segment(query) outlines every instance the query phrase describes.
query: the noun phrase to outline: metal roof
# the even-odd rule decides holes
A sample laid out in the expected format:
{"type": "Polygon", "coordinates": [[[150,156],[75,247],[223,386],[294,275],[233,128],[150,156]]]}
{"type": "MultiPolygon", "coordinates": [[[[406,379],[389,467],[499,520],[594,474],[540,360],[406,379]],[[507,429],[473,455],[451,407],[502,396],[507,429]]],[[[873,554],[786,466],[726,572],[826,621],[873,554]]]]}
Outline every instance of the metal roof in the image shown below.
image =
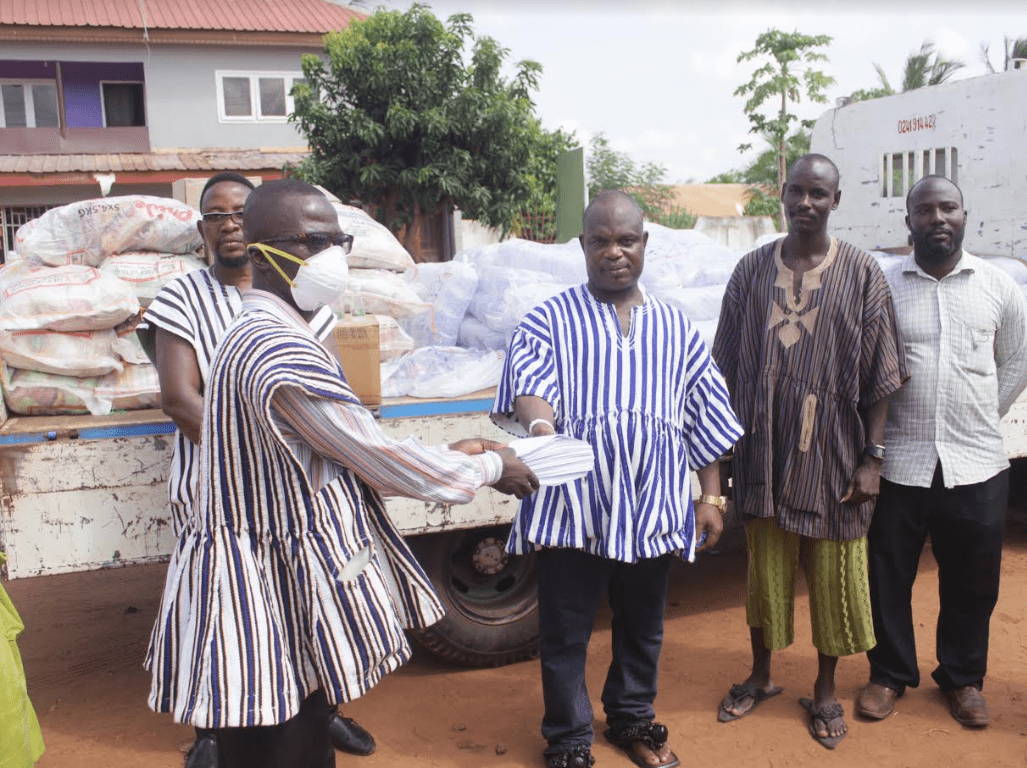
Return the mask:
{"type": "Polygon", "coordinates": [[[4,0],[0,5],[0,25],[40,27],[88,27],[151,30],[220,30],[250,32],[324,33],[346,27],[350,22],[364,18],[365,13],[324,0],[218,0],[214,3],[197,0],[4,0]]]}
{"type": "Polygon", "coordinates": [[[57,155],[0,155],[0,174],[102,173],[188,171],[212,172],[228,170],[246,171],[265,170],[279,170],[286,165],[299,165],[308,154],[308,150],[296,148],[270,148],[266,149],[226,149],[182,150],[172,152],[57,155]]]}

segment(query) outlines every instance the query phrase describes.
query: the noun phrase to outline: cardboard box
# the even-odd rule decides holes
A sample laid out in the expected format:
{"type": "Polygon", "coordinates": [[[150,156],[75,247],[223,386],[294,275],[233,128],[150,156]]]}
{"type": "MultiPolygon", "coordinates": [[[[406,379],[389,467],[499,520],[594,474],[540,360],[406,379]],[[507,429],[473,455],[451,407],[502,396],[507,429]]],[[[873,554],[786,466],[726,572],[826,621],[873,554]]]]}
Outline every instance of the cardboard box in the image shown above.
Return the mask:
{"type": "Polygon", "coordinates": [[[340,361],[348,383],[365,406],[377,406],[381,404],[381,375],[379,326],[376,318],[370,315],[361,317],[346,316],[341,317],[333,333],[336,349],[332,350],[340,361]]]}

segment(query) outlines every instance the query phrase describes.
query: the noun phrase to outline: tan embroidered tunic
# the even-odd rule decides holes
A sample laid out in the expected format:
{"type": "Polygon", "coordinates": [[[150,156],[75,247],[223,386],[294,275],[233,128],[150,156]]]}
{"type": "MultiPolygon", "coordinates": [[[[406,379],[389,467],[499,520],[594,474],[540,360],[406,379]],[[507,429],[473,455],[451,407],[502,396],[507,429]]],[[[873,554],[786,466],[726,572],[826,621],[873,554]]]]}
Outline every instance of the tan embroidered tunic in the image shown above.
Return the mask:
{"type": "Polygon", "coordinates": [[[865,537],[873,510],[873,500],[857,506],[840,504],[866,444],[863,413],[872,404],[896,391],[907,376],[890,290],[882,272],[873,257],[850,244],[832,239],[830,250],[820,265],[804,274],[798,296],[794,291],[794,273],[781,261],[781,239],[746,255],[738,264],[727,287],[712,354],[725,376],[733,405],[746,432],[735,447],[733,492],[736,508],[751,517],[777,517],[780,528],[807,536],[842,541],[865,537]]]}

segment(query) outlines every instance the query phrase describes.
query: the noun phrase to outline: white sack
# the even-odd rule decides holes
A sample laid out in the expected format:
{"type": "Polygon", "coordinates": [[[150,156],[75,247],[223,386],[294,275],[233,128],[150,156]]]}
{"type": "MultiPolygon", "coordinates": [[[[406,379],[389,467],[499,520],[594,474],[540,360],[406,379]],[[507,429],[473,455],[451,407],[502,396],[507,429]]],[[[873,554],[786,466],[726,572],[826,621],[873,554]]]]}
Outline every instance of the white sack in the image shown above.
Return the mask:
{"type": "Polygon", "coordinates": [[[413,259],[388,228],[375,220],[361,209],[333,202],[338,218],[340,228],[345,233],[353,235],[354,239],[351,252],[348,256],[348,264],[350,268],[369,269],[381,269],[402,272],[415,265],[413,259]]]}
{"type": "Polygon", "coordinates": [[[410,396],[429,399],[457,397],[498,385],[502,373],[504,354],[500,352],[461,349],[454,347],[427,347],[415,350],[410,354],[382,366],[382,397],[410,396]]]}
{"type": "Polygon", "coordinates": [[[115,277],[88,266],[72,265],[57,267],[34,266],[21,261],[0,269],[0,328],[11,330],[47,329],[66,331],[81,331],[113,328],[139,311],[139,303],[130,286],[115,277]]]}
{"type": "Polygon", "coordinates": [[[719,316],[723,299],[726,289],[726,284],[720,285],[696,287],[679,287],[656,297],[666,303],[679,309],[690,320],[694,322],[710,320],[716,321],[719,316]]]}
{"type": "Polygon", "coordinates": [[[112,274],[130,285],[142,306],[146,307],[164,286],[186,273],[207,267],[204,261],[194,255],[181,255],[150,252],[133,252],[109,256],[99,268],[103,272],[112,274]]]}
{"type": "Polygon", "coordinates": [[[19,228],[16,234],[15,247],[20,256],[35,262],[55,266],[78,263],[97,267],[108,255],[135,251],[157,251],[167,253],[185,254],[194,252],[203,244],[196,224],[201,220],[200,212],[174,199],[137,195],[88,200],[54,208],[19,228]]]}
{"type": "Polygon", "coordinates": [[[0,330],[0,353],[5,363],[13,368],[77,377],[101,376],[114,371],[120,371],[123,367],[115,348],[117,337],[113,330],[101,330],[78,332],[61,332],[46,330],[0,330]]]}
{"type": "Polygon", "coordinates": [[[99,399],[109,402],[113,410],[133,410],[160,407],[161,401],[159,380],[156,367],[148,364],[126,365],[123,371],[109,374],[97,380],[95,394],[99,399]]]}
{"type": "Polygon", "coordinates": [[[460,262],[423,263],[405,272],[405,278],[421,299],[432,304],[431,311],[406,321],[404,325],[418,347],[429,346],[452,346],[456,344],[460,326],[477,288],[479,275],[471,265],[460,262]]]}
{"type": "Polygon", "coordinates": [[[526,313],[548,299],[569,288],[570,284],[553,281],[552,276],[531,270],[493,266],[479,271],[478,289],[469,307],[469,312],[492,330],[506,334],[512,333],[526,313]]]}
{"type": "Polygon", "coordinates": [[[13,413],[26,416],[43,415],[70,415],[90,413],[94,415],[105,415],[111,412],[111,401],[98,398],[95,391],[98,377],[73,377],[34,371],[14,370],[3,364],[0,368],[3,373],[3,394],[8,410],[13,413]]]}

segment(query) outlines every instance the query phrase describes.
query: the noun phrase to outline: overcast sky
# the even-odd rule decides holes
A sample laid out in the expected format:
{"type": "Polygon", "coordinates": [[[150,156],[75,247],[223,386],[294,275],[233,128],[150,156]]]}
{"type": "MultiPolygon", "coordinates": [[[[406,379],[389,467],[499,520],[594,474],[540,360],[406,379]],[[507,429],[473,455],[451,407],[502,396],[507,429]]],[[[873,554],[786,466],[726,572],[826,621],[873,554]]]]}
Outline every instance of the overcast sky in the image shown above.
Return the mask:
{"type": "MultiPolygon", "coordinates": [[[[667,166],[669,183],[701,182],[720,172],[743,166],[748,156],[738,154],[737,145],[751,140],[741,98],[732,95],[737,86],[748,80],[756,65],[735,63],[739,52],[750,49],[758,35],[769,28],[832,36],[823,70],[838,81],[829,91],[829,105],[801,103],[796,110],[804,118],[817,118],[842,95],[878,85],[873,62],[882,64],[893,86],[900,84],[905,57],[929,39],[947,56],[963,60],[968,65],[956,77],[982,76],[987,72],[980,55],[981,42],[990,43],[992,61],[1001,70],[1003,36],[1027,37],[1027,2],[980,0],[976,2],[895,2],[842,0],[798,3],[793,0],[694,0],[690,2],[639,0],[577,2],[573,0],[428,0],[436,14],[444,19],[454,12],[471,12],[476,33],[494,36],[517,59],[535,59],[544,67],[536,106],[546,128],[574,129],[584,144],[594,132],[603,131],[614,148],[628,153],[636,162],[655,161],[667,166]]],[[[388,7],[405,9],[409,4],[390,0],[388,7]]]]}

